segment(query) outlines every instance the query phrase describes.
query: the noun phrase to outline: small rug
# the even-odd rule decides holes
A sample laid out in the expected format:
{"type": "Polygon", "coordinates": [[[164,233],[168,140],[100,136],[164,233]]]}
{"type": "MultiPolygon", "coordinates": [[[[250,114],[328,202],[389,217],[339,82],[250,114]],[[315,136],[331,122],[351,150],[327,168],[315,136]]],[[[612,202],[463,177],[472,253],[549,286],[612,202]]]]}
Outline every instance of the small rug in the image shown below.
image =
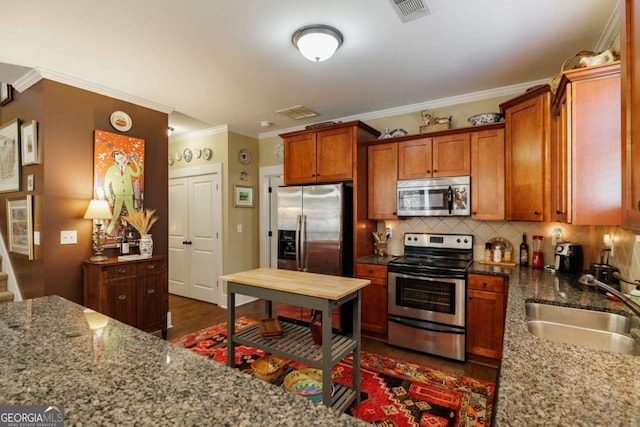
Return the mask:
{"type": "MultiPolygon", "coordinates": [[[[361,350],[361,403],[359,409],[349,408],[348,413],[376,426],[392,427],[409,426],[490,426],[495,385],[494,383],[396,359],[361,350]]],[[[172,342],[219,363],[226,364],[227,357],[226,324],[222,323],[181,337],[172,342]]],[[[265,352],[246,346],[236,346],[235,368],[250,374],[253,361],[263,356],[265,352]]],[[[349,386],[352,384],[352,358],[348,357],[333,367],[332,375],[334,382],[349,386]]],[[[257,321],[246,317],[236,318],[235,327],[236,331],[257,323],[257,321]]],[[[302,364],[290,360],[289,364],[295,369],[304,368],[302,364]]]]}

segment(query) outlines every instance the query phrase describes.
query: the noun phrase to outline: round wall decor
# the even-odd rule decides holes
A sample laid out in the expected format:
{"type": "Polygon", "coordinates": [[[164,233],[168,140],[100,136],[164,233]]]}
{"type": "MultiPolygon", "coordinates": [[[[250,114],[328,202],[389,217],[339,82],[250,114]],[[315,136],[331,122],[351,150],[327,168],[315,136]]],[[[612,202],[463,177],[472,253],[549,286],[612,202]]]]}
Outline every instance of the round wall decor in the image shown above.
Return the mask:
{"type": "Polygon", "coordinates": [[[132,120],[128,114],[122,111],[114,111],[110,117],[110,122],[113,127],[117,130],[121,132],[125,132],[131,129],[132,125],[132,120]]]}
{"type": "Polygon", "coordinates": [[[238,156],[238,158],[241,164],[245,165],[251,162],[251,154],[249,150],[245,148],[243,148],[239,151],[238,156]]]}

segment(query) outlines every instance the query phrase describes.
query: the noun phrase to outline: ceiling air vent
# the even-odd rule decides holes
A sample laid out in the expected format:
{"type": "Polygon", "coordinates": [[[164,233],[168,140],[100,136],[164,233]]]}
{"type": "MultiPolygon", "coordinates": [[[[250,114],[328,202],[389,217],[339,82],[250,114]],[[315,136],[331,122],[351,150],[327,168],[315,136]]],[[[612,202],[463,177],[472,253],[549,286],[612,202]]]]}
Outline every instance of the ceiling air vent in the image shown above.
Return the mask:
{"type": "Polygon", "coordinates": [[[318,116],[319,114],[301,105],[299,105],[279,110],[277,110],[277,113],[281,114],[289,118],[297,120],[318,116]]]}
{"type": "Polygon", "coordinates": [[[391,0],[392,3],[396,12],[402,21],[403,22],[407,22],[430,14],[431,13],[428,6],[424,0],[391,0]]]}

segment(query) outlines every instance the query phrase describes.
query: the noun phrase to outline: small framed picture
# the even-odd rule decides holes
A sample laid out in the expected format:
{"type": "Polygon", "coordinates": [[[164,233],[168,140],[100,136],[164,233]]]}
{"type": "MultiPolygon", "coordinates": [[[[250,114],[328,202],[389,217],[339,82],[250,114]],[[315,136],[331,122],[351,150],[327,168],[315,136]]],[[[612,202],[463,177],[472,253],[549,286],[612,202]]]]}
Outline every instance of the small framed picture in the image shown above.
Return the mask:
{"type": "Polygon", "coordinates": [[[8,123],[0,126],[0,192],[11,192],[20,191],[20,178],[21,170],[20,166],[19,121],[17,118],[8,123]]]}
{"type": "Polygon", "coordinates": [[[7,220],[9,247],[9,252],[25,256],[31,261],[33,258],[33,229],[32,206],[32,195],[23,196],[7,199],[7,220]]]}
{"type": "Polygon", "coordinates": [[[12,86],[6,83],[1,83],[0,81],[0,105],[2,105],[6,104],[12,100],[12,86]]]}
{"type": "Polygon", "coordinates": [[[36,164],[40,163],[39,154],[38,134],[37,129],[37,122],[34,120],[26,122],[21,125],[21,135],[22,157],[22,165],[36,164]]]}
{"type": "Polygon", "coordinates": [[[234,191],[235,196],[234,197],[234,207],[253,207],[254,204],[253,199],[253,188],[248,186],[244,186],[236,185],[234,191]]]}

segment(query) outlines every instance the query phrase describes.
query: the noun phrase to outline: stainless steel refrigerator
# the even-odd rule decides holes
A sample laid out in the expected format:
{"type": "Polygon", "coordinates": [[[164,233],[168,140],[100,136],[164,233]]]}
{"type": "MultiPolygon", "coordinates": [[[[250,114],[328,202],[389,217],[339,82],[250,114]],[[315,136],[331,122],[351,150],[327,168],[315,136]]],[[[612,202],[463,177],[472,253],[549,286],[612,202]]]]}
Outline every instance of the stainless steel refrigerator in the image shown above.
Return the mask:
{"type": "MultiPolygon", "coordinates": [[[[278,268],[342,276],[351,276],[352,272],[353,239],[352,235],[353,211],[352,186],[341,184],[332,184],[278,187],[278,268]]],[[[279,303],[278,308],[279,316],[305,323],[310,320],[310,311],[279,303]]],[[[346,325],[341,324],[345,317],[334,312],[334,327],[343,330],[346,325]]]]}

